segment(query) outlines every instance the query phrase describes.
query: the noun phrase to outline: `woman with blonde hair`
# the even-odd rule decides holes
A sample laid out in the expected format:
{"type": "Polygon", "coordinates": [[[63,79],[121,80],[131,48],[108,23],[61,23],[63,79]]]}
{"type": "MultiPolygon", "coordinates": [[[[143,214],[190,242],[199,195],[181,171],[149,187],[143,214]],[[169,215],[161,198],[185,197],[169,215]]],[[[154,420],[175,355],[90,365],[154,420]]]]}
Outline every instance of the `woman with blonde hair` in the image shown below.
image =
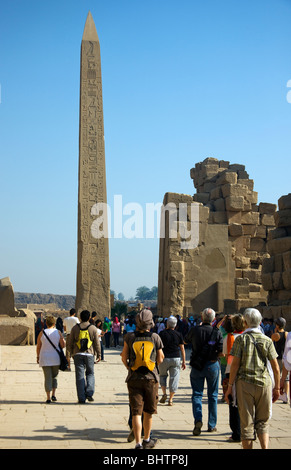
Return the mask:
{"type": "Polygon", "coordinates": [[[43,370],[44,376],[44,385],[47,396],[46,404],[51,403],[51,401],[56,401],[55,393],[57,388],[57,377],[59,370],[60,362],[60,358],[58,353],[50,342],[54,344],[56,348],[61,349],[65,348],[65,342],[61,332],[55,327],[56,321],[53,315],[48,315],[46,318],[46,324],[47,328],[40,333],[37,339],[37,362],[43,370]]]}

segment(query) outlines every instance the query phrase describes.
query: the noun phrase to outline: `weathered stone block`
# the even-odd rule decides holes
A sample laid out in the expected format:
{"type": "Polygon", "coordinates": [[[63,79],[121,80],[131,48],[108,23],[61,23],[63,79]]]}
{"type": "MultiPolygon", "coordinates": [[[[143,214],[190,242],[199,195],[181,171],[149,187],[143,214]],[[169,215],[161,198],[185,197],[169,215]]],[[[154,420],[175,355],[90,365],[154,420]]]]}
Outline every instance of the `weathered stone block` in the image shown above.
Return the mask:
{"type": "Polygon", "coordinates": [[[267,291],[272,291],[273,289],[273,282],[272,273],[262,273],[262,282],[263,288],[267,291]]]}
{"type": "Polygon", "coordinates": [[[249,286],[245,286],[237,285],[236,288],[236,293],[237,297],[242,298],[248,298],[250,293],[249,286]]]}
{"type": "Polygon", "coordinates": [[[279,211],[275,213],[275,222],[277,227],[286,227],[291,226],[291,209],[285,209],[283,210],[279,210],[279,211]]]}
{"type": "Polygon", "coordinates": [[[273,289],[276,290],[283,290],[284,288],[283,280],[282,276],[282,272],[274,272],[272,275],[273,285],[273,289]]]}
{"type": "Polygon", "coordinates": [[[220,199],[216,199],[213,204],[214,204],[215,211],[218,211],[225,212],[225,200],[222,198],[218,198],[220,199]]]}
{"type": "Polygon", "coordinates": [[[246,185],[242,184],[223,184],[225,185],[221,186],[222,194],[224,198],[231,196],[241,196],[245,197],[248,192],[248,188],[246,185]]]}
{"type": "Polygon", "coordinates": [[[209,193],[196,193],[195,195],[194,193],[193,199],[196,203],[197,202],[205,204],[209,201],[209,193]]]}
{"type": "Polygon", "coordinates": [[[287,290],[285,289],[283,290],[279,290],[277,293],[277,300],[280,302],[290,302],[291,296],[291,290],[287,290]]]}
{"type": "Polygon", "coordinates": [[[213,212],[213,219],[214,223],[219,224],[226,224],[227,222],[227,215],[225,211],[216,211],[218,212],[213,212]]]}
{"type": "Polygon", "coordinates": [[[239,183],[244,185],[247,186],[250,191],[253,191],[254,187],[254,180],[250,179],[241,179],[241,178],[237,181],[239,181],[239,183]]]}
{"type": "Polygon", "coordinates": [[[214,189],[216,188],[216,184],[211,182],[205,182],[203,186],[203,192],[207,192],[209,193],[214,189]]]}
{"type": "Polygon", "coordinates": [[[273,256],[271,257],[267,257],[263,259],[262,266],[262,271],[265,273],[271,273],[275,271],[275,257],[273,256]]]}
{"type": "Polygon", "coordinates": [[[275,216],[271,214],[261,214],[261,224],[267,226],[275,226],[275,216]]]}
{"type": "Polygon", "coordinates": [[[251,283],[249,284],[250,292],[254,292],[259,293],[261,292],[261,288],[262,288],[261,284],[251,283]]]}
{"type": "Polygon", "coordinates": [[[249,178],[249,174],[244,170],[240,170],[237,172],[238,176],[238,180],[243,179],[247,179],[249,178]]]}
{"type": "Polygon", "coordinates": [[[261,283],[262,281],[262,274],[260,270],[254,269],[247,269],[243,270],[243,277],[249,280],[250,283],[261,283]]]}
{"type": "Polygon", "coordinates": [[[211,190],[210,193],[210,199],[213,200],[220,199],[222,196],[222,191],[220,186],[217,186],[211,190]]]}
{"type": "Polygon", "coordinates": [[[283,253],[282,256],[284,270],[288,271],[289,270],[291,269],[291,251],[290,251],[283,253]]]}
{"type": "Polygon", "coordinates": [[[289,236],[290,237],[279,238],[272,240],[268,240],[266,246],[268,252],[271,256],[276,254],[279,253],[283,253],[287,251],[291,250],[291,237],[289,236]]]}
{"type": "Polygon", "coordinates": [[[264,252],[266,251],[266,242],[261,238],[251,238],[250,243],[250,249],[251,251],[264,252]]]}
{"type": "Polygon", "coordinates": [[[236,266],[236,268],[240,268],[244,269],[249,268],[250,264],[250,258],[245,256],[236,256],[235,260],[236,266]]]}
{"type": "Polygon", "coordinates": [[[245,197],[247,201],[251,203],[252,204],[257,204],[258,200],[258,192],[254,191],[248,191],[248,192],[245,197]]]}
{"type": "Polygon", "coordinates": [[[246,286],[249,287],[249,280],[246,278],[239,278],[235,280],[235,283],[238,287],[238,285],[242,286],[246,286]]]}
{"type": "Polygon", "coordinates": [[[229,166],[229,170],[235,171],[236,172],[241,171],[245,171],[245,165],[241,164],[233,163],[235,164],[230,164],[229,166]]]}
{"type": "Polygon", "coordinates": [[[291,305],[282,305],[282,311],[281,315],[278,315],[278,317],[281,316],[286,319],[286,330],[289,331],[291,330],[291,305]]]}
{"type": "Polygon", "coordinates": [[[242,236],[243,234],[243,226],[240,224],[236,224],[234,223],[229,225],[229,235],[233,237],[242,236]]]}
{"type": "Polygon", "coordinates": [[[261,202],[259,205],[259,212],[262,214],[274,214],[276,211],[277,206],[276,204],[266,203],[261,202]]]}
{"type": "Polygon", "coordinates": [[[251,235],[249,236],[254,237],[256,235],[257,227],[259,226],[255,225],[251,225],[252,224],[248,225],[243,225],[243,234],[246,235],[251,235]]]}
{"type": "Polygon", "coordinates": [[[279,211],[287,209],[291,209],[291,193],[287,194],[289,195],[285,195],[281,197],[278,201],[278,203],[279,211]]]}
{"type": "Polygon", "coordinates": [[[289,271],[285,271],[282,273],[282,277],[284,288],[288,290],[291,290],[291,270],[287,270],[289,271]]]}
{"type": "Polygon", "coordinates": [[[230,196],[225,199],[225,206],[227,211],[242,211],[244,208],[244,200],[243,196],[230,196]]]}
{"type": "Polygon", "coordinates": [[[228,183],[232,184],[236,184],[237,182],[237,174],[238,173],[226,170],[222,172],[217,179],[216,183],[219,185],[224,185],[228,183]]]}
{"type": "Polygon", "coordinates": [[[243,224],[247,224],[254,225],[252,224],[259,225],[260,223],[260,217],[259,213],[253,212],[243,212],[241,218],[241,223],[243,224]]]}
{"type": "Polygon", "coordinates": [[[275,267],[274,271],[277,272],[282,272],[284,270],[283,263],[283,255],[281,253],[274,255],[274,267],[275,267]]]}
{"type": "Polygon", "coordinates": [[[16,311],[14,303],[14,293],[12,284],[9,278],[10,277],[7,277],[0,280],[0,315],[6,315],[10,316],[15,315],[16,311]]]}
{"type": "Polygon", "coordinates": [[[279,228],[271,229],[268,231],[268,237],[267,235],[268,240],[272,240],[278,238],[283,238],[287,236],[288,235],[286,229],[282,227],[279,228]]]}
{"type": "Polygon", "coordinates": [[[266,226],[260,225],[256,227],[256,231],[254,236],[257,238],[261,238],[266,239],[267,235],[267,233],[266,226]]]}
{"type": "Polygon", "coordinates": [[[245,198],[244,200],[243,210],[244,212],[251,211],[252,211],[252,207],[254,205],[250,202],[248,202],[245,198]]]}
{"type": "Polygon", "coordinates": [[[227,211],[227,223],[230,225],[235,223],[240,224],[241,224],[241,212],[227,211]]]}

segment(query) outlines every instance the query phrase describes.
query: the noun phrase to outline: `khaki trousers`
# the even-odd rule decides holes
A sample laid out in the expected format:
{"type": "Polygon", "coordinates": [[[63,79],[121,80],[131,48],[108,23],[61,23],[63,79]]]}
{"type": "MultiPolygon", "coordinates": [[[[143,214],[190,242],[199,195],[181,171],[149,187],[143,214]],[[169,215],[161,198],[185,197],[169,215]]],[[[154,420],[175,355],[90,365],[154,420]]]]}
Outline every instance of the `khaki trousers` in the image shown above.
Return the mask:
{"type": "Polygon", "coordinates": [[[241,440],[255,440],[255,432],[258,434],[268,433],[269,429],[269,420],[272,402],[272,389],[271,385],[266,387],[261,387],[241,380],[236,381],[236,393],[241,425],[241,440]]]}

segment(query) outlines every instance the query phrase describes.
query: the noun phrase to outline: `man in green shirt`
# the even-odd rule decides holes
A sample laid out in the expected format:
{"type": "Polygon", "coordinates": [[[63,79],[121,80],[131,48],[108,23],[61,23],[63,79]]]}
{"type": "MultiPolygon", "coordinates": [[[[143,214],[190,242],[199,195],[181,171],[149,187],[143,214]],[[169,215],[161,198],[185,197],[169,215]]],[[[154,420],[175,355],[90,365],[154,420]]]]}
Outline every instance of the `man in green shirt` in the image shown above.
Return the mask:
{"type": "Polygon", "coordinates": [[[257,432],[261,447],[264,449],[268,449],[269,439],[268,423],[270,415],[272,401],[274,402],[278,399],[280,391],[280,374],[276,351],[272,340],[261,332],[259,328],[262,318],[260,313],[257,309],[249,308],[244,311],[244,318],[246,325],[246,330],[236,338],[230,354],[234,357],[231,365],[229,381],[229,385],[225,395],[226,401],[229,402],[229,396],[236,397],[238,407],[240,416],[242,445],[244,449],[251,449],[253,444],[254,436],[254,432],[257,432]],[[273,394],[272,398],[272,380],[267,365],[268,360],[274,375],[273,394]]]}

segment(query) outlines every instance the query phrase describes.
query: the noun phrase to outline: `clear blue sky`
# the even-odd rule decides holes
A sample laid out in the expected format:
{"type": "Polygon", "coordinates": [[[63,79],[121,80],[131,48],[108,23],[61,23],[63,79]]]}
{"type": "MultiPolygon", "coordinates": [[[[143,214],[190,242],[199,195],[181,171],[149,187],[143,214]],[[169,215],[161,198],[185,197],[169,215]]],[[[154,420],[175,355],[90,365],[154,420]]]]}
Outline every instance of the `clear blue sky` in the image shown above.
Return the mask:
{"type": "MultiPolygon", "coordinates": [[[[121,194],[125,203],[161,202],[166,191],[195,194],[189,171],[195,164],[209,156],[244,164],[259,194],[259,201],[277,203],[279,197],[290,192],[291,140],[291,104],[287,100],[287,83],[291,78],[291,0],[180,0],[78,0],[39,1],[29,0],[1,1],[0,28],[0,82],[1,86],[0,127],[1,168],[0,177],[1,209],[0,250],[0,277],[10,276],[15,291],[75,295],[76,271],[80,44],[88,11],[92,13],[100,39],[103,83],[104,118],[108,203],[112,204],[114,194],[121,194]]],[[[158,285],[158,239],[110,239],[111,288],[127,297],[135,295],[137,287],[158,285]]]]}

